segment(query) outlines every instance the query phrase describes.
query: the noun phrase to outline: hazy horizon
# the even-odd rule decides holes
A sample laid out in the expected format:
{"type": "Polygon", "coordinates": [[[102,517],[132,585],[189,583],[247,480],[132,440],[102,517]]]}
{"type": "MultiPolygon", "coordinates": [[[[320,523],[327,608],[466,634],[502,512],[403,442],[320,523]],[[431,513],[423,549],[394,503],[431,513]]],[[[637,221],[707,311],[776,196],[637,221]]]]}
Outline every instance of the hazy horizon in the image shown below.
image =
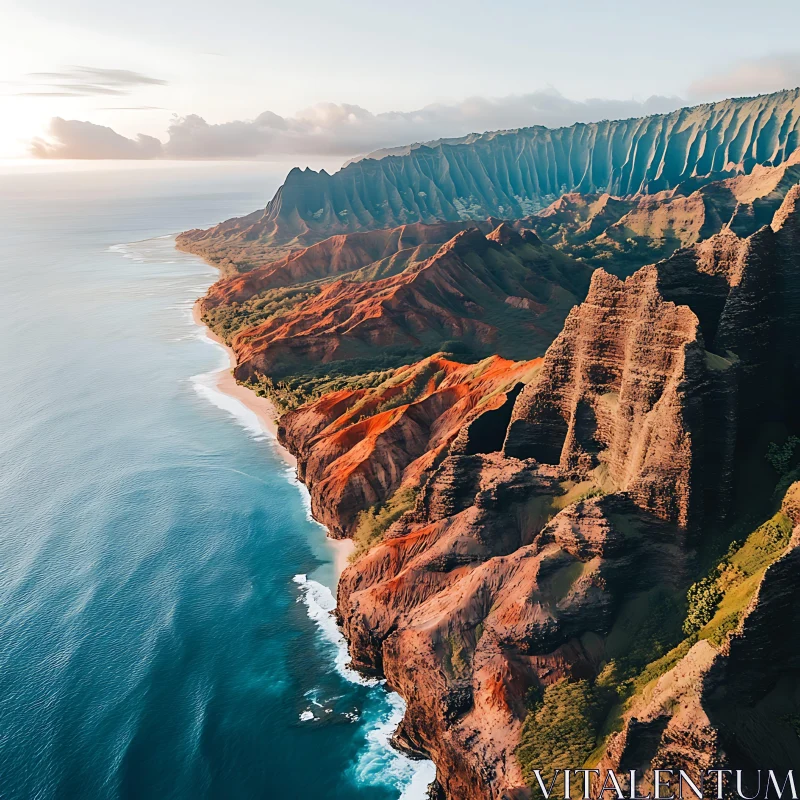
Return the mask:
{"type": "Polygon", "coordinates": [[[236,0],[221,11],[209,2],[160,4],[145,0],[133,7],[96,1],[0,0],[4,34],[0,51],[0,107],[5,123],[0,133],[0,158],[232,159],[345,159],[378,148],[470,133],[539,124],[552,126],[665,112],[686,105],[800,86],[800,55],[792,23],[800,20],[800,10],[785,0],[765,0],[758,13],[780,25],[743,25],[750,7],[739,1],[728,3],[616,4],[614,14],[582,0],[557,5],[503,0],[489,12],[473,0],[431,6],[412,0],[399,11],[357,1],[342,9],[314,0],[304,6],[236,0]]]}

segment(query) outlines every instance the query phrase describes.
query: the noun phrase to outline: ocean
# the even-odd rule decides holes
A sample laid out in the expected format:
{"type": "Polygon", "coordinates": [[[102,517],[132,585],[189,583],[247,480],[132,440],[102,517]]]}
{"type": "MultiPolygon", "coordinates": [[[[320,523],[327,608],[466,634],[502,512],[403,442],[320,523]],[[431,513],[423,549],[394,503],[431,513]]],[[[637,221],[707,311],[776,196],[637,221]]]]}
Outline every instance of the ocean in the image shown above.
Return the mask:
{"type": "Polygon", "coordinates": [[[191,305],[218,276],[214,268],[173,248],[174,234],[262,207],[288,171],[284,165],[200,165],[106,165],[78,168],[0,169],[0,349],[3,369],[0,413],[0,796],[4,800],[147,798],[254,800],[264,798],[378,800],[423,798],[433,772],[430,762],[413,762],[389,748],[388,740],[403,711],[400,699],[348,669],[345,644],[330,614],[335,591],[332,553],[322,528],[310,519],[307,493],[249,410],[217,391],[211,376],[227,362],[224,352],[191,319],[191,305]]]}

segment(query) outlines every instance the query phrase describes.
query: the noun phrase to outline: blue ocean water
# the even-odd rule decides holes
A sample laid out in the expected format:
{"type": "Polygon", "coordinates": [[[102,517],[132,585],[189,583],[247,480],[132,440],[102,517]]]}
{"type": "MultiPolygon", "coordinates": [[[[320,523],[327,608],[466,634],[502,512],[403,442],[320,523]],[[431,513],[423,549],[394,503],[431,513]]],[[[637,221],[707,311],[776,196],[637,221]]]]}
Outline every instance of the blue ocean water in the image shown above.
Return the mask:
{"type": "Polygon", "coordinates": [[[348,671],[341,637],[331,617],[333,569],[323,530],[308,517],[307,497],[278,453],[245,410],[215,395],[209,374],[223,366],[224,354],[191,322],[191,304],[217,276],[212,268],[173,249],[171,234],[250,211],[270,196],[286,172],[278,167],[204,167],[116,169],[0,175],[0,421],[0,799],[60,799],[341,798],[371,800],[423,797],[431,765],[411,762],[388,748],[388,738],[400,715],[400,701],[348,671]]]}

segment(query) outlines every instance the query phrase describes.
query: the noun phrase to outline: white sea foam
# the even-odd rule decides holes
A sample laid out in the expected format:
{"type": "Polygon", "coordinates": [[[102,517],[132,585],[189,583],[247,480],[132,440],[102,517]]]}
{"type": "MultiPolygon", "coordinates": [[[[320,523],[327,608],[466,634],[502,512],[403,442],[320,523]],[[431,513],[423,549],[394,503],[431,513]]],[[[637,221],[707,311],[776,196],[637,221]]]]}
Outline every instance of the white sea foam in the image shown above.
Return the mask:
{"type": "MultiPolygon", "coordinates": [[[[427,787],[435,777],[435,767],[432,761],[414,761],[391,747],[390,739],[405,713],[405,703],[397,693],[387,692],[386,696],[390,706],[389,711],[376,722],[367,732],[367,745],[354,766],[354,775],[360,783],[395,787],[402,790],[398,800],[423,800],[427,795],[427,787]]],[[[349,666],[349,657],[346,641],[333,616],[335,605],[333,594],[329,588],[300,574],[293,579],[300,587],[300,598],[306,605],[309,617],[316,623],[323,638],[335,647],[334,665],[338,673],[348,681],[365,686],[377,686],[385,682],[375,679],[365,678],[349,666]]]]}
{"type": "Polygon", "coordinates": [[[193,326],[197,329],[202,339],[210,344],[221,353],[220,366],[214,370],[190,377],[190,380],[198,394],[218,408],[230,414],[238,424],[252,435],[255,440],[262,441],[269,438],[257,414],[236,398],[221,391],[217,386],[219,372],[227,367],[229,363],[227,352],[224,347],[207,336],[205,329],[198,326],[192,321],[193,326]]]}
{"type": "Polygon", "coordinates": [[[216,407],[230,414],[239,426],[245,429],[257,442],[268,438],[266,433],[257,415],[236,399],[222,392],[216,388],[217,376],[215,372],[193,376],[191,380],[197,393],[216,407]]]}

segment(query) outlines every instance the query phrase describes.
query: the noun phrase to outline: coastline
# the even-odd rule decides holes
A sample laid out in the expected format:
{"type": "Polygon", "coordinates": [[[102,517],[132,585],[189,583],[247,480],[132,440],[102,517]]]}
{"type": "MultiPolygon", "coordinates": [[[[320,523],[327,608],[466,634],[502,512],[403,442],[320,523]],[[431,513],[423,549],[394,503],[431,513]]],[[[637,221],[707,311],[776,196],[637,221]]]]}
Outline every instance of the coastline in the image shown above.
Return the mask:
{"type": "MultiPolygon", "coordinates": [[[[234,351],[202,321],[199,311],[199,300],[192,305],[192,319],[203,331],[206,337],[223,348],[228,356],[229,364],[214,374],[215,388],[223,394],[234,399],[254,414],[265,433],[273,440],[276,450],[284,462],[296,472],[297,460],[278,440],[278,413],[273,403],[267,398],[258,396],[251,390],[237,383],[233,375],[233,370],[236,365],[236,357],[234,351]]],[[[348,560],[355,544],[349,539],[338,540],[331,537],[326,532],[325,541],[332,553],[335,584],[337,585],[340,575],[348,565],[348,560]]]]}
{"type": "Polygon", "coordinates": [[[239,401],[257,416],[262,427],[278,445],[277,449],[285,462],[296,469],[297,460],[278,440],[277,433],[278,429],[277,420],[279,415],[273,403],[267,398],[258,396],[252,391],[237,383],[233,375],[233,370],[236,365],[236,357],[234,351],[202,321],[199,311],[198,301],[192,306],[192,317],[194,322],[203,329],[207,338],[224,348],[229,360],[229,366],[221,369],[215,376],[216,387],[221,392],[239,401]]]}

